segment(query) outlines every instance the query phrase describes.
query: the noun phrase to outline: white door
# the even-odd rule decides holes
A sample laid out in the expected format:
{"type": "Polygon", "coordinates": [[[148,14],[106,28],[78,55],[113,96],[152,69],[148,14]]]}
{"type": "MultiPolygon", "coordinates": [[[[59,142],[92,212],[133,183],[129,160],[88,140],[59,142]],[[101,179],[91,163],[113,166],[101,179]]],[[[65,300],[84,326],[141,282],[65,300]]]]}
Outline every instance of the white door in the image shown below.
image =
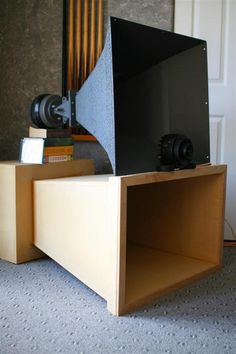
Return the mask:
{"type": "Polygon", "coordinates": [[[236,0],[175,0],[175,32],[207,40],[208,56],[209,97],[211,163],[225,163],[228,165],[226,197],[225,239],[235,239],[236,231],[236,93],[235,89],[236,73],[236,0]]]}

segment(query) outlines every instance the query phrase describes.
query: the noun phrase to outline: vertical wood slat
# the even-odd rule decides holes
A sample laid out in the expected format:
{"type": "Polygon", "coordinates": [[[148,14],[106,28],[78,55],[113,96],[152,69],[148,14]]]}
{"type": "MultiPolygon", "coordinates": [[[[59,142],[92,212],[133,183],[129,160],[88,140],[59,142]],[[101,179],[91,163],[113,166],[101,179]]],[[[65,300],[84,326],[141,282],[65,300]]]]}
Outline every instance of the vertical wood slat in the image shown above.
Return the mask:
{"type": "Polygon", "coordinates": [[[62,35],[63,39],[62,48],[62,96],[66,96],[67,92],[67,83],[68,73],[67,75],[68,69],[67,61],[68,45],[67,31],[68,27],[68,15],[67,0],[63,0],[63,15],[62,22],[63,20],[62,35]]]}
{"type": "Polygon", "coordinates": [[[90,26],[90,42],[89,61],[89,73],[92,71],[95,65],[95,19],[96,13],[95,0],[91,0],[91,7],[90,26]]]}
{"type": "Polygon", "coordinates": [[[98,17],[97,34],[97,46],[96,57],[96,61],[97,61],[102,51],[103,43],[103,0],[98,0],[98,17]]]}
{"type": "Polygon", "coordinates": [[[74,60],[74,0],[69,0],[69,9],[68,14],[69,12],[68,31],[68,61],[67,80],[67,89],[72,89],[73,87],[73,80],[74,60]]]}
{"type": "Polygon", "coordinates": [[[86,80],[88,73],[88,0],[84,0],[83,15],[83,41],[82,60],[82,83],[86,80]]]}
{"type": "Polygon", "coordinates": [[[81,80],[81,46],[82,48],[81,37],[82,33],[81,32],[81,22],[82,18],[81,13],[81,0],[76,0],[76,8],[75,27],[75,68],[74,83],[73,88],[77,90],[78,89],[80,88],[81,80]]]}

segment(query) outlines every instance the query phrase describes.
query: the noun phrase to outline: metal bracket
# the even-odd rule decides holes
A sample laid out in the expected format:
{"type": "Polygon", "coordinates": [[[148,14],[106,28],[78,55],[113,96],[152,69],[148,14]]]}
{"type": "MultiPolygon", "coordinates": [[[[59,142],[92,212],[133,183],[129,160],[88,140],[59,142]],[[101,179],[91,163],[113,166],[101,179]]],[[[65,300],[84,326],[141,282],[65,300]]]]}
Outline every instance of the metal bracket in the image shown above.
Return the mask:
{"type": "Polygon", "coordinates": [[[76,118],[76,99],[75,101],[77,91],[71,90],[69,90],[68,93],[68,97],[63,97],[62,100],[62,104],[55,108],[55,113],[63,117],[63,121],[65,125],[66,124],[68,123],[70,127],[77,126],[78,124],[76,118]]]}
{"type": "Polygon", "coordinates": [[[76,114],[76,102],[75,97],[76,99],[76,92],[78,91],[71,90],[69,91],[68,92],[68,99],[70,103],[70,110],[71,114],[69,124],[72,127],[77,125],[76,114]]]}

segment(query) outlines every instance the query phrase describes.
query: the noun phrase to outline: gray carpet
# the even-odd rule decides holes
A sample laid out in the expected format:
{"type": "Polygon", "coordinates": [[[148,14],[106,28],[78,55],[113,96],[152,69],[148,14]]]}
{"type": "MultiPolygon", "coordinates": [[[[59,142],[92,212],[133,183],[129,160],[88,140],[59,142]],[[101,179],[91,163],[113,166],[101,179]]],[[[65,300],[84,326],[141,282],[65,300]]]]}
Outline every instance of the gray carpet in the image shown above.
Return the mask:
{"type": "Polygon", "coordinates": [[[143,309],[122,317],[114,317],[106,309],[106,302],[53,261],[47,258],[17,266],[4,261],[0,261],[0,354],[45,354],[60,353],[64,354],[85,353],[123,353],[127,354],[138,353],[220,353],[236,353],[236,248],[225,248],[223,270],[191,286],[159,300],[143,309]]]}

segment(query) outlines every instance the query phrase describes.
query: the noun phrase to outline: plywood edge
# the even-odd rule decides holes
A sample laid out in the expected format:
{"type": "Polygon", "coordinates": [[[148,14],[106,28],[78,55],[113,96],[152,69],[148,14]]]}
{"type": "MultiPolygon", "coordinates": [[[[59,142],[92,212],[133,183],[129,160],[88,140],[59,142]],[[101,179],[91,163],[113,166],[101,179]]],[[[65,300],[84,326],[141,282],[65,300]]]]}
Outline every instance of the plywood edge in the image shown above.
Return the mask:
{"type": "Polygon", "coordinates": [[[112,245],[114,256],[112,270],[110,274],[111,288],[110,295],[107,300],[107,307],[110,312],[114,315],[119,315],[120,307],[122,307],[124,303],[125,299],[125,282],[126,240],[126,188],[124,189],[121,183],[121,179],[111,177],[109,185],[110,193],[110,201],[113,206],[113,211],[111,216],[110,225],[110,230],[111,236],[113,240],[112,245]]]}
{"type": "Polygon", "coordinates": [[[17,263],[16,254],[17,254],[16,249],[16,204],[15,206],[16,194],[15,181],[16,177],[15,172],[15,165],[9,165],[6,163],[1,163],[0,166],[0,258],[13,263],[17,263]]]}
{"type": "Polygon", "coordinates": [[[109,175],[76,175],[78,176],[64,177],[53,178],[41,180],[34,180],[39,184],[51,184],[60,183],[64,184],[69,183],[74,183],[87,184],[91,185],[103,183],[109,183],[109,175]]]}
{"type": "Polygon", "coordinates": [[[63,177],[63,170],[65,178],[67,176],[69,171],[71,176],[75,176],[80,174],[83,175],[93,175],[95,171],[95,166],[93,160],[89,159],[79,159],[75,160],[63,162],[59,162],[43,164],[34,164],[18,163],[14,164],[16,168],[22,171],[27,171],[31,172],[33,180],[35,176],[39,176],[38,179],[40,179],[40,175],[44,179],[46,175],[51,175],[56,176],[57,174],[61,177],[63,177]]]}
{"type": "Polygon", "coordinates": [[[197,166],[197,168],[167,172],[151,172],[132,175],[122,176],[120,177],[127,186],[131,186],[144,184],[162,182],[176,180],[190,178],[198,177],[216,174],[222,174],[226,173],[227,165],[203,165],[201,166],[197,166]]]}
{"type": "Polygon", "coordinates": [[[222,265],[223,261],[223,255],[224,239],[224,235],[225,217],[225,213],[226,199],[226,195],[227,177],[227,167],[226,165],[223,175],[223,180],[221,184],[222,191],[221,189],[222,197],[222,203],[221,220],[221,226],[220,231],[223,236],[222,239],[222,241],[219,248],[220,256],[220,262],[222,265]]]}
{"type": "Polygon", "coordinates": [[[160,291],[154,292],[153,293],[142,298],[134,301],[133,302],[124,304],[124,306],[119,309],[119,311],[118,315],[124,315],[130,312],[135,310],[152,303],[162,297],[166,295],[171,294],[176,291],[180,289],[190,285],[218,271],[222,268],[221,265],[216,265],[212,264],[211,266],[209,263],[209,269],[206,270],[186,279],[160,291]]]}
{"type": "Polygon", "coordinates": [[[119,240],[119,267],[118,280],[119,292],[118,297],[119,295],[118,302],[118,313],[125,303],[126,281],[126,259],[127,237],[127,187],[125,183],[120,179],[119,181],[120,189],[120,198],[119,221],[119,228],[120,226],[119,235],[120,235],[119,240]]]}

